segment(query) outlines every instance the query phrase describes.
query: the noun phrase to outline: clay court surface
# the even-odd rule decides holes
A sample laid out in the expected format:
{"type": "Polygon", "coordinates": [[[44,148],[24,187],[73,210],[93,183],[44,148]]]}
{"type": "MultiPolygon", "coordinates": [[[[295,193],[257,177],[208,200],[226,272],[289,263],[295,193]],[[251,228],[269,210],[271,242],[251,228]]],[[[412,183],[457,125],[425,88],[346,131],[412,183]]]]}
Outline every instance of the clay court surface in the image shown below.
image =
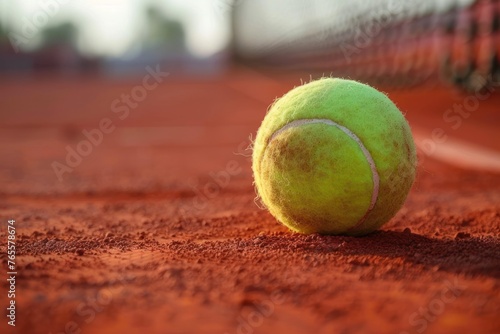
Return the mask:
{"type": "MultiPolygon", "coordinates": [[[[295,234],[277,223],[273,217],[255,204],[248,147],[270,103],[303,80],[309,81],[309,75],[268,75],[243,69],[218,77],[195,77],[169,76],[121,120],[110,104],[142,83],[142,78],[121,80],[95,78],[5,77],[0,80],[0,207],[3,268],[6,268],[7,219],[15,219],[17,237],[16,328],[9,327],[4,314],[0,324],[1,333],[383,333],[499,333],[500,325],[500,173],[492,167],[500,148],[498,131],[500,95],[495,93],[482,101],[454,129],[442,116],[455,103],[463,103],[468,96],[441,86],[386,91],[406,114],[419,142],[427,143],[434,129],[441,128],[448,139],[438,142],[430,154],[421,150],[417,180],[404,207],[382,230],[362,238],[295,234]],[[114,129],[59,181],[51,165],[55,161],[65,163],[67,145],[75,149],[84,138],[81,130],[98,128],[103,118],[111,119],[114,129]]],[[[5,313],[8,286],[3,271],[0,298],[5,313]]]]}

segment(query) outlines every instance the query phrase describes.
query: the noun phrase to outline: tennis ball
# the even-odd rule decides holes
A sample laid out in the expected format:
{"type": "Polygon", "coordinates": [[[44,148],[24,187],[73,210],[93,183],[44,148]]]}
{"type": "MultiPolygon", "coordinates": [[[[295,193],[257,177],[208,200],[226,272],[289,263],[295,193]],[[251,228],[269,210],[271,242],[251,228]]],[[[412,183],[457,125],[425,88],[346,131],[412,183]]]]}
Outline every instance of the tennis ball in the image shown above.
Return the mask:
{"type": "Polygon", "coordinates": [[[410,128],[402,113],[386,95],[367,85],[354,81],[335,78],[322,78],[291,90],[272,105],[257,133],[253,147],[252,166],[257,193],[272,215],[285,225],[296,232],[305,233],[364,235],[379,228],[397,213],[403,204],[414,181],[417,161],[415,147],[410,128]]]}

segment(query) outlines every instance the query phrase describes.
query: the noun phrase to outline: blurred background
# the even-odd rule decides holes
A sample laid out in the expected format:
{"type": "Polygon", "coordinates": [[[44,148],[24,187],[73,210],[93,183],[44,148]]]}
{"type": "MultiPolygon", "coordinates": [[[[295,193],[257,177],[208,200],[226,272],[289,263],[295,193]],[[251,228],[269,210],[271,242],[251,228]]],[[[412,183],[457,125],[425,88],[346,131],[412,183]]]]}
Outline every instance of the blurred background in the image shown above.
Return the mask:
{"type": "Polygon", "coordinates": [[[50,70],[67,73],[82,73],[91,71],[103,74],[124,73],[131,73],[149,63],[161,61],[169,64],[181,71],[190,71],[195,65],[205,69],[218,66],[229,41],[228,7],[217,8],[217,1],[143,1],[129,0],[81,1],[60,1],[56,0],[40,1],[23,0],[16,2],[1,0],[0,5],[0,42],[0,69],[5,72],[20,71],[26,72],[50,70]],[[209,63],[206,67],[201,63],[209,63]]]}
{"type": "Polygon", "coordinates": [[[290,302],[276,308],[277,322],[269,321],[271,333],[322,332],[317,328],[327,324],[324,333],[422,331],[410,314],[430,305],[448,279],[467,289],[432,325],[446,333],[481,332],[498,325],[498,265],[500,145],[500,93],[500,0],[0,0],[0,216],[0,220],[16,219],[20,264],[18,333],[78,333],[81,326],[83,333],[235,333],[241,312],[273,291],[284,292],[290,302]],[[273,101],[295,87],[323,76],[337,76],[367,82],[387,94],[409,121],[419,153],[418,178],[404,208],[382,233],[363,239],[310,238],[291,234],[256,205],[251,166],[251,141],[273,101]],[[90,317],[78,305],[93,298],[92,305],[103,287],[109,287],[114,301],[90,317]]]}
{"type": "Polygon", "coordinates": [[[495,0],[435,0],[411,1],[377,0],[330,1],[322,0],[305,1],[219,0],[186,0],[142,1],[136,0],[74,1],[52,0],[36,1],[26,0],[14,1],[1,0],[0,5],[0,72],[29,73],[48,70],[63,73],[96,73],[107,75],[136,73],[152,62],[168,64],[171,71],[195,74],[216,73],[225,70],[236,61],[277,70],[302,70],[341,76],[399,87],[439,80],[467,89],[476,90],[498,77],[500,40],[499,27],[500,3],[495,0]]]}
{"type": "Polygon", "coordinates": [[[486,77],[491,79],[499,74],[499,5],[497,1],[463,0],[388,1],[384,0],[362,1],[273,1],[272,5],[264,1],[241,1],[234,13],[233,20],[235,49],[241,58],[280,67],[325,71],[337,76],[345,76],[374,83],[396,86],[414,85],[429,81],[442,80],[467,89],[480,89],[486,77]]]}
{"type": "MultiPolygon", "coordinates": [[[[495,139],[498,123],[495,98],[500,80],[500,0],[369,0],[307,0],[148,0],[73,0],[12,1],[0,0],[0,124],[3,138],[0,179],[11,191],[44,192],[109,188],[158,189],[187,188],[210,169],[215,169],[251,143],[248,138],[256,131],[272,101],[297,85],[322,76],[346,77],[371,84],[389,94],[410,120],[419,148],[427,148],[426,155],[456,161],[466,142],[471,152],[495,149],[484,164],[498,166],[499,141],[495,139]],[[87,143],[85,132],[98,127],[102,118],[111,119],[114,129],[103,141],[91,146],[91,158],[81,154],[76,167],[69,166],[72,151],[87,143]]],[[[462,160],[483,161],[468,154],[462,160]]]]}

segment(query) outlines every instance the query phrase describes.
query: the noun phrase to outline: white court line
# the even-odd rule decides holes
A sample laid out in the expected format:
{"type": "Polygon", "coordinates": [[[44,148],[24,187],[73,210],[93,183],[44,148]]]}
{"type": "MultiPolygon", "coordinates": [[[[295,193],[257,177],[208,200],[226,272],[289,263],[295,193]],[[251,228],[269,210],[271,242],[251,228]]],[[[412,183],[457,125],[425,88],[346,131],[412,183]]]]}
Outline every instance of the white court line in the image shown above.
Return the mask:
{"type": "MultiPolygon", "coordinates": [[[[442,143],[435,143],[434,149],[432,153],[428,154],[429,157],[453,165],[467,169],[500,173],[500,151],[493,150],[470,142],[454,138],[453,138],[448,135],[446,141],[442,143]]],[[[424,146],[426,140],[432,140],[430,134],[425,135],[423,131],[417,130],[412,126],[412,131],[414,135],[416,145],[422,152],[426,153],[424,146]]]]}

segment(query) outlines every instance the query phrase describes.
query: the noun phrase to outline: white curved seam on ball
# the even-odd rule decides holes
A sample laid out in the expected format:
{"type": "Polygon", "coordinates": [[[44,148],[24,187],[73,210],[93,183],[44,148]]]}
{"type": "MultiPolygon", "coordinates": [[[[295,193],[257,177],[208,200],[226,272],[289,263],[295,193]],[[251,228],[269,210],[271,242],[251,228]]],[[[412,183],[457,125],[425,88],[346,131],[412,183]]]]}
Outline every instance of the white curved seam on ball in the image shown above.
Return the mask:
{"type": "Polygon", "coordinates": [[[364,155],[371,169],[373,182],[373,190],[369,207],[365,214],[363,216],[355,225],[348,229],[348,231],[352,231],[362,225],[367,216],[375,206],[378,196],[380,184],[380,178],[377,171],[375,163],[370,153],[357,135],[347,128],[329,119],[301,119],[290,122],[273,133],[268,141],[267,146],[276,137],[288,129],[308,124],[324,124],[336,127],[347,135],[357,143],[364,155]]]}

